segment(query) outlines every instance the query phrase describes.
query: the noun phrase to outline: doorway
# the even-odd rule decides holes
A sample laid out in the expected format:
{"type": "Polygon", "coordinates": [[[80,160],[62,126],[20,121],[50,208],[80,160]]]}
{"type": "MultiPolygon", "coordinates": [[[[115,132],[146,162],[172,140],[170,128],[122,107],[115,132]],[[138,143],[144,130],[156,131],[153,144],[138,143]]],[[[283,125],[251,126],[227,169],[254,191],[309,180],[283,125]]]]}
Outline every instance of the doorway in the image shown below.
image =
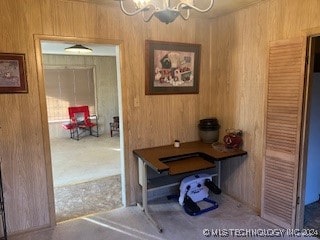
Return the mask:
{"type": "MultiPolygon", "coordinates": [[[[45,92],[49,92],[46,85],[46,69],[53,69],[58,70],[58,77],[62,76],[59,70],[63,69],[69,79],[85,79],[79,73],[78,69],[92,71],[94,87],[94,105],[90,110],[90,114],[98,116],[99,137],[90,136],[85,133],[78,141],[70,138],[69,132],[62,128],[62,123],[69,119],[51,119],[49,113],[49,104],[48,99],[53,97],[46,94],[46,104],[51,154],[51,161],[53,177],[53,186],[55,199],[56,221],[58,222],[93,213],[110,210],[125,205],[124,175],[123,152],[123,134],[121,130],[122,111],[121,100],[121,92],[119,60],[119,45],[99,44],[86,42],[85,45],[93,49],[94,54],[80,55],[65,55],[64,48],[77,43],[62,39],[52,40],[40,40],[45,92]],[[110,137],[109,124],[115,116],[120,116],[120,133],[114,136],[110,137]],[[108,78],[106,71],[112,71],[114,75],[112,84],[106,82],[108,78]]],[[[50,103],[55,107],[59,105],[57,99],[50,103]]],[[[75,103],[82,105],[89,105],[85,101],[75,103]]],[[[73,98],[81,99],[82,95],[73,98]]],[[[69,110],[65,106],[65,114],[69,110]]],[[[59,108],[52,111],[59,112],[59,108]]],[[[75,89],[75,85],[70,87],[75,89]]],[[[57,88],[57,92],[62,91],[57,88]]],[[[61,99],[65,100],[66,96],[61,99]]]]}
{"type": "Polygon", "coordinates": [[[304,147],[306,152],[305,157],[305,166],[303,179],[305,179],[305,192],[303,202],[305,206],[302,206],[304,211],[303,228],[314,229],[320,232],[320,155],[320,140],[319,136],[320,130],[320,36],[315,36],[310,38],[310,47],[309,52],[310,52],[309,79],[309,83],[308,96],[306,100],[306,104],[308,113],[306,119],[306,143],[304,147]]]}

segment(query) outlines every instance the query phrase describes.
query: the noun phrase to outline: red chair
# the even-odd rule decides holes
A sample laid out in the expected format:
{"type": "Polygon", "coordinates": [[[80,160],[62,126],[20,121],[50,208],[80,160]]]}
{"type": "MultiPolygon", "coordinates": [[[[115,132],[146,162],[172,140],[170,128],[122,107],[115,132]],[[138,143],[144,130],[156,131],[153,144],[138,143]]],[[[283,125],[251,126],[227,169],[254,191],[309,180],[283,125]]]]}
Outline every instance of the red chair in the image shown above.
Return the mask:
{"type": "Polygon", "coordinates": [[[64,124],[62,124],[62,127],[65,129],[70,131],[70,138],[74,138],[74,135],[76,131],[76,124],[75,124],[70,121],[70,123],[64,124]]]}
{"type": "Polygon", "coordinates": [[[96,115],[90,116],[88,106],[79,106],[75,107],[69,107],[68,109],[70,121],[70,123],[66,124],[62,124],[65,129],[70,131],[70,137],[74,139],[79,140],[81,135],[82,135],[87,131],[89,131],[90,135],[96,136],[97,137],[99,136],[98,131],[98,126],[97,117],[96,115]],[[93,119],[95,122],[90,121],[93,119]]]}

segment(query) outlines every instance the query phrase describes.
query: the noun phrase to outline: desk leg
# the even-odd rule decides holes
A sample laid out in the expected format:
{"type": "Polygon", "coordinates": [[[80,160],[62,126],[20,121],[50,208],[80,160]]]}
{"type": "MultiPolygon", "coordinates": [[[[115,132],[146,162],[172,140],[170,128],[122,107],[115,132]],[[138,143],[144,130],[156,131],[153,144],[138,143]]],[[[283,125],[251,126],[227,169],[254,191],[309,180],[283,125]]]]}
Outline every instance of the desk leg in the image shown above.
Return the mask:
{"type": "Polygon", "coordinates": [[[221,161],[217,161],[216,163],[217,163],[218,172],[218,176],[217,183],[219,188],[221,189],[221,161]]]}
{"type": "Polygon", "coordinates": [[[163,230],[155,220],[150,215],[148,210],[148,206],[147,189],[147,165],[144,161],[143,163],[142,174],[142,205],[138,203],[138,205],[142,210],[145,214],[147,218],[152,224],[152,225],[156,227],[160,233],[163,231],[163,230]]]}

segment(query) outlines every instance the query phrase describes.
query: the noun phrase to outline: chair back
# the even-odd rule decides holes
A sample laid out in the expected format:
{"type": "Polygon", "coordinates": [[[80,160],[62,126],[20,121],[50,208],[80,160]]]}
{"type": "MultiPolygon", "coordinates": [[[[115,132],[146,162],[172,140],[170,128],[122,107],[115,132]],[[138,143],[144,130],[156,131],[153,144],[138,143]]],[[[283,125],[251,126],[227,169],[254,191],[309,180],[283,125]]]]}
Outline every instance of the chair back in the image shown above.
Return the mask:
{"type": "Polygon", "coordinates": [[[86,124],[90,122],[89,115],[90,117],[89,110],[88,106],[78,106],[74,107],[68,107],[69,117],[72,123],[73,122],[78,124],[81,123],[86,124]]]}
{"type": "Polygon", "coordinates": [[[119,123],[119,116],[116,116],[114,117],[113,118],[114,123],[119,123]]]}

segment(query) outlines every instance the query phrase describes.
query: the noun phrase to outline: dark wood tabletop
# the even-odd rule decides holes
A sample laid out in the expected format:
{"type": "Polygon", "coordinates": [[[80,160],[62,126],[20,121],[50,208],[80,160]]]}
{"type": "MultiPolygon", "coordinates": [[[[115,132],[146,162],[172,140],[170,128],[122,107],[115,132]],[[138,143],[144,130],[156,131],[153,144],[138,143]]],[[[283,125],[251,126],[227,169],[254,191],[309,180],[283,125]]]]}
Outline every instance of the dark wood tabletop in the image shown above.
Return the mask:
{"type": "Polygon", "coordinates": [[[174,147],[173,144],[171,145],[162,146],[149,148],[139,149],[133,151],[134,155],[135,155],[144,161],[149,166],[158,172],[169,171],[169,174],[178,174],[186,172],[215,167],[214,161],[219,161],[233,157],[245,155],[248,153],[240,149],[226,149],[223,144],[217,144],[213,145],[204,143],[200,141],[191,142],[181,143],[179,147],[174,147]]]}

